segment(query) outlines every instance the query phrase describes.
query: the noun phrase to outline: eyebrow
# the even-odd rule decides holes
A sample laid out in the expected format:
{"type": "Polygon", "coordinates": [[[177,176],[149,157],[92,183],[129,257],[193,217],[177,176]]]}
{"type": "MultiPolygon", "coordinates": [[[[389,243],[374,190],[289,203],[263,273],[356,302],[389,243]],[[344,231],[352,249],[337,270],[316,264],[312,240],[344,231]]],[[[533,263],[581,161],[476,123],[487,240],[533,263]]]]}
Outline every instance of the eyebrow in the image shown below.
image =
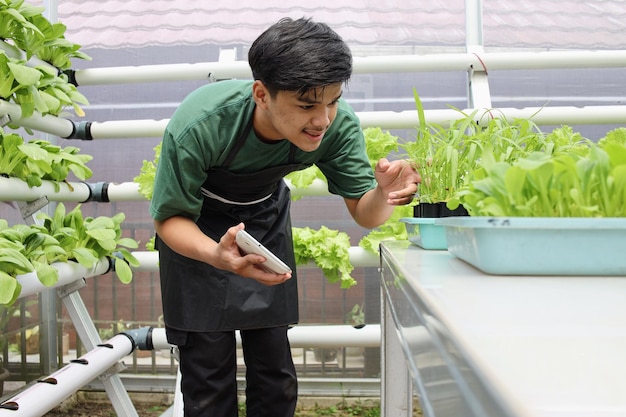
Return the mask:
{"type": "MultiPolygon", "coordinates": [[[[301,96],[297,99],[300,101],[304,103],[311,104],[315,104],[320,103],[320,101],[309,98],[310,95],[306,95],[308,96],[301,96]]],[[[337,101],[342,97],[343,93],[343,91],[341,91],[337,97],[333,100],[330,102],[334,102],[337,101]]]]}

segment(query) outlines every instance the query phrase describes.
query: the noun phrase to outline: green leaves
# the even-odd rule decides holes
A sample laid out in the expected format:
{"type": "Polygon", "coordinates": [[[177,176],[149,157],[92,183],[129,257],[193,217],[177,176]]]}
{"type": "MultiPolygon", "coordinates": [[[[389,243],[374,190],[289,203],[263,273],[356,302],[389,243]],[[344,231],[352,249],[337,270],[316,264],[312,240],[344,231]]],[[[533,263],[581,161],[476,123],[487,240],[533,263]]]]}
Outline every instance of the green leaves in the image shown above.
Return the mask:
{"type": "Polygon", "coordinates": [[[554,147],[548,147],[543,151],[532,152],[514,161],[496,161],[492,154],[486,153],[474,178],[460,193],[459,200],[471,215],[480,216],[568,217],[626,217],[626,130],[620,129],[610,133],[596,144],[583,140],[569,129],[557,129],[551,137],[562,138],[565,131],[574,140],[569,142],[572,146],[560,140],[556,141],[554,147]]]}
{"type": "Polygon", "coordinates": [[[79,148],[71,146],[63,148],[42,140],[32,140],[25,144],[20,135],[0,131],[0,173],[8,176],[22,179],[31,187],[41,185],[43,180],[49,180],[58,182],[65,181],[71,171],[79,180],[85,180],[92,176],[92,170],[85,165],[93,156],[79,154],[79,148]]]}
{"type": "Polygon", "coordinates": [[[52,218],[45,214],[40,214],[45,226],[51,235],[56,238],[66,251],[70,259],[74,259],[86,268],[93,268],[101,258],[106,257],[114,259],[115,269],[119,279],[124,283],[132,281],[132,271],[129,266],[139,266],[139,262],[126,248],[137,248],[138,244],[135,240],[122,237],[121,225],[125,218],[124,213],[119,213],[112,217],[100,216],[95,218],[89,217],[83,218],[79,205],[65,215],[65,206],[59,202],[52,218]]]}
{"type": "Polygon", "coordinates": [[[422,106],[418,94],[414,92],[420,122],[415,141],[401,145],[409,158],[417,165],[423,182],[419,185],[419,202],[433,202],[446,201],[451,209],[459,205],[459,193],[473,177],[480,176],[481,162],[487,153],[496,162],[511,162],[524,158],[534,152],[544,152],[549,155],[559,152],[584,152],[589,142],[566,125],[546,135],[530,119],[517,119],[511,120],[495,115],[490,112],[480,115],[477,110],[470,114],[459,111],[462,117],[451,122],[448,127],[426,123],[422,106]]]}
{"type": "Polygon", "coordinates": [[[472,139],[480,130],[475,121],[476,112],[469,115],[461,112],[464,117],[452,122],[449,127],[426,123],[425,119],[424,110],[416,90],[414,90],[414,94],[419,121],[416,139],[399,145],[408,157],[417,167],[423,180],[419,187],[419,202],[432,202],[447,201],[451,199],[463,183],[465,175],[473,170],[475,162],[480,155],[481,143],[472,139]]]}
{"type": "Polygon", "coordinates": [[[88,103],[86,97],[80,93],[74,85],[69,83],[67,75],[58,73],[43,66],[31,67],[26,65],[26,61],[10,57],[0,50],[0,98],[14,102],[20,106],[22,118],[30,117],[36,111],[44,115],[50,114],[57,116],[67,107],[72,107],[78,116],[85,116],[81,106],[88,103]]]}
{"type": "Polygon", "coordinates": [[[154,157],[153,161],[148,161],[144,160],[139,174],[134,178],[134,182],[139,185],[139,191],[147,200],[151,200],[152,198],[154,186],[154,181],[156,173],[156,169],[160,156],[162,143],[160,143],[153,148],[154,152],[154,157]]]}
{"type": "Polygon", "coordinates": [[[366,152],[370,161],[373,170],[380,158],[387,158],[393,152],[399,151],[399,138],[388,132],[386,132],[379,128],[365,128],[363,132],[365,138],[366,148],[366,152]]]}
{"type": "Polygon", "coordinates": [[[42,14],[43,8],[26,5],[22,0],[14,1],[2,0],[0,4],[0,41],[8,40],[15,47],[24,52],[25,60],[7,56],[4,50],[0,49],[0,98],[19,104],[22,118],[30,117],[36,111],[44,115],[49,114],[57,116],[67,107],[72,107],[78,116],[85,115],[80,105],[89,104],[86,99],[68,79],[67,75],[58,72],[71,67],[72,58],[90,59],[89,56],[79,51],[80,46],[69,41],[64,38],[66,27],[60,23],[51,24],[42,14]],[[33,56],[53,66],[53,70],[46,66],[33,67],[27,63],[33,56]]]}
{"type": "Polygon", "coordinates": [[[293,237],[296,260],[296,265],[303,265],[313,261],[322,271],[330,283],[340,282],[341,288],[349,288],[357,284],[356,280],[350,275],[353,269],[349,256],[350,241],[349,236],[345,233],[322,226],[318,231],[314,230],[308,227],[302,228],[293,228],[293,237]]]}
{"type": "Polygon", "coordinates": [[[83,218],[79,205],[67,213],[63,204],[59,202],[52,217],[42,212],[39,216],[43,221],[43,225],[29,225],[19,224],[9,227],[6,220],[0,219],[0,305],[10,305],[15,301],[21,290],[20,286],[16,279],[17,275],[34,272],[43,285],[52,286],[58,281],[58,270],[51,265],[56,262],[76,261],[88,270],[94,267],[104,258],[112,258],[119,280],[128,284],[132,279],[132,270],[130,266],[139,266],[139,262],[127,248],[138,248],[136,240],[122,237],[121,225],[125,218],[124,214],[120,213],[112,217],[83,218]]]}
{"type": "Polygon", "coordinates": [[[79,51],[80,46],[71,42],[64,37],[66,28],[62,23],[52,23],[43,16],[45,8],[26,4],[23,0],[2,0],[0,4],[0,39],[11,39],[16,47],[24,51],[28,58],[35,56],[59,69],[68,69],[71,65],[71,58],[86,59],[91,59],[89,56],[79,51]]]}

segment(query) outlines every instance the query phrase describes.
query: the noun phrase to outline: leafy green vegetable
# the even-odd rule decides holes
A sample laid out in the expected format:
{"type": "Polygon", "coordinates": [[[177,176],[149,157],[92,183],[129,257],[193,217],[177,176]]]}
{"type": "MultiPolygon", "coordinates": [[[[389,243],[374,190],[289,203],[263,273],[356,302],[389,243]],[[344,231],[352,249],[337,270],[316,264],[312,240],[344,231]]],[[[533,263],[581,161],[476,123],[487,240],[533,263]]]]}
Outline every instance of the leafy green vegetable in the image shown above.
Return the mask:
{"type": "Polygon", "coordinates": [[[79,204],[67,214],[63,204],[59,202],[52,217],[45,213],[40,213],[39,217],[43,220],[43,224],[28,225],[20,224],[9,227],[6,220],[0,218],[0,305],[12,305],[20,294],[21,288],[16,275],[35,272],[42,285],[53,286],[58,280],[58,270],[51,265],[56,262],[76,261],[86,268],[93,268],[104,257],[112,258],[117,276],[124,284],[132,281],[132,271],[130,266],[139,266],[139,262],[127,248],[137,248],[138,244],[135,240],[121,236],[121,224],[125,218],[124,214],[120,213],[112,217],[83,218],[79,204]]]}
{"type": "Polygon", "coordinates": [[[341,288],[350,288],[358,282],[350,275],[354,268],[351,263],[349,257],[350,239],[346,233],[335,230],[322,226],[318,231],[308,227],[300,228],[293,227],[293,237],[296,262],[297,265],[304,265],[312,261],[320,268],[330,283],[340,282],[341,288]]]}
{"type": "Polygon", "coordinates": [[[480,169],[476,171],[475,177],[460,193],[460,201],[471,215],[480,216],[570,217],[626,217],[626,141],[622,132],[614,132],[596,144],[589,142],[577,142],[575,146],[570,147],[566,146],[555,152],[545,151],[533,152],[524,157],[512,162],[496,161],[494,157],[488,153],[484,154],[480,169]]]}
{"type": "Polygon", "coordinates": [[[59,69],[68,69],[71,65],[71,58],[90,60],[89,56],[79,51],[80,46],[69,41],[64,37],[66,28],[62,23],[52,23],[44,17],[45,7],[29,5],[22,0],[0,0],[0,39],[11,39],[16,47],[24,51],[28,59],[35,56],[59,69]]]}
{"type": "Polygon", "coordinates": [[[85,116],[80,104],[88,104],[86,97],[80,93],[74,85],[69,83],[67,74],[59,74],[43,66],[33,68],[26,65],[26,61],[10,57],[0,50],[0,71],[2,75],[0,79],[0,98],[14,102],[20,106],[22,118],[31,117],[36,110],[43,115],[51,114],[57,117],[67,106],[72,106],[78,116],[85,116]]]}
{"type": "MultiPolygon", "coordinates": [[[[289,180],[295,188],[300,188],[305,189],[309,187],[313,183],[315,179],[320,179],[327,183],[326,177],[322,173],[317,166],[314,165],[302,170],[291,172],[284,177],[289,180]]],[[[291,200],[297,201],[302,197],[297,197],[293,196],[291,200]]]]}
{"type": "Polygon", "coordinates": [[[157,167],[160,157],[162,144],[161,142],[153,148],[154,152],[154,157],[153,161],[148,161],[144,160],[139,174],[134,178],[134,182],[139,185],[139,191],[147,200],[151,200],[152,198],[154,186],[154,181],[157,167]]]}
{"type": "Polygon", "coordinates": [[[413,205],[395,206],[392,216],[382,225],[374,229],[359,241],[359,246],[375,254],[378,254],[380,243],[384,241],[393,240],[404,240],[408,239],[408,236],[405,224],[399,221],[402,217],[412,217],[413,213],[413,205]]]}
{"type": "MultiPolygon", "coordinates": [[[[42,14],[43,8],[26,5],[23,0],[0,0],[0,40],[11,40],[11,45],[24,53],[25,59],[8,56],[4,50],[0,50],[0,98],[18,104],[23,118],[31,117],[36,110],[43,115],[51,114],[57,116],[70,105],[78,116],[85,116],[81,105],[88,104],[87,100],[68,79],[68,75],[58,71],[71,68],[71,60],[75,58],[87,60],[91,58],[79,50],[80,46],[63,38],[66,28],[62,23],[50,23],[42,14]],[[52,68],[46,65],[33,66],[28,61],[33,57],[37,57],[41,60],[50,64],[52,68]]],[[[11,128],[18,127],[10,123],[11,128]]]]}
{"type": "Polygon", "coordinates": [[[86,268],[92,268],[104,257],[108,257],[114,260],[118,277],[123,283],[129,283],[132,279],[132,271],[128,266],[139,266],[139,262],[127,248],[137,248],[138,244],[135,240],[122,237],[121,223],[126,219],[124,213],[119,213],[112,217],[100,216],[95,218],[89,217],[83,218],[79,205],[66,214],[65,206],[59,202],[52,217],[44,213],[39,214],[44,226],[50,235],[55,238],[66,252],[68,260],[75,260],[86,268]]]}
{"type": "Polygon", "coordinates": [[[41,185],[43,180],[49,180],[57,182],[65,181],[71,171],[78,179],[85,180],[93,175],[91,170],[85,164],[93,158],[89,155],[81,154],[79,148],[72,146],[68,146],[64,148],[43,140],[31,140],[26,144],[18,134],[0,132],[0,174],[22,179],[31,187],[41,185]]]}

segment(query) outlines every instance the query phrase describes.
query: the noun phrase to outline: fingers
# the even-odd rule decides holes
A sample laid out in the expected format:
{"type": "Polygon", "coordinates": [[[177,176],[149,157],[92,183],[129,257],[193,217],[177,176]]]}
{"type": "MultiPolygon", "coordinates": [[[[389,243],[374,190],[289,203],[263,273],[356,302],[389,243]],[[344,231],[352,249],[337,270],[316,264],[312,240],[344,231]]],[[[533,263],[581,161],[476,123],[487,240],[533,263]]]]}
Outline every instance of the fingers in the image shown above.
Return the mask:
{"type": "Polygon", "coordinates": [[[269,274],[269,278],[264,277],[262,278],[252,278],[263,284],[267,286],[272,286],[282,284],[288,280],[291,279],[291,274],[279,274],[267,273],[268,276],[269,274]]]}
{"type": "Polygon", "coordinates": [[[392,205],[405,205],[411,203],[415,197],[417,191],[417,187],[410,187],[416,191],[411,192],[401,192],[403,193],[398,192],[389,194],[389,198],[387,200],[387,204],[392,205]]]}

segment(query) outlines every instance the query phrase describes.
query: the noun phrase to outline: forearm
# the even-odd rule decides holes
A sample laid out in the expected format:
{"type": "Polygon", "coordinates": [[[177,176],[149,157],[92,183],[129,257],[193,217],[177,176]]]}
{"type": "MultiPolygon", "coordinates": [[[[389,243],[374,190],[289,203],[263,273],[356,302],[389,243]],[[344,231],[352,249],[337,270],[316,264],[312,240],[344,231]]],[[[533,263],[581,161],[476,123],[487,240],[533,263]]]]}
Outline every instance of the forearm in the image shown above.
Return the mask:
{"type": "Polygon", "coordinates": [[[214,260],[217,244],[214,240],[205,235],[191,219],[181,216],[175,216],[162,221],[154,221],[155,229],[160,238],[173,250],[182,255],[192,259],[211,264],[214,264],[214,260]]]}
{"type": "Polygon", "coordinates": [[[380,226],[390,217],[394,209],[393,205],[388,204],[388,197],[379,186],[364,194],[359,200],[345,200],[350,212],[356,223],[363,227],[370,229],[380,226]]]}
{"type": "Polygon", "coordinates": [[[241,276],[254,279],[266,285],[275,285],[280,284],[291,277],[291,272],[279,274],[264,271],[258,265],[266,261],[263,256],[254,254],[242,256],[235,241],[236,233],[244,228],[244,223],[231,227],[217,242],[204,234],[192,220],[181,216],[175,216],[163,221],[155,221],[155,229],[160,238],[173,250],[179,254],[198,261],[207,263],[217,268],[235,273],[241,276]]]}

